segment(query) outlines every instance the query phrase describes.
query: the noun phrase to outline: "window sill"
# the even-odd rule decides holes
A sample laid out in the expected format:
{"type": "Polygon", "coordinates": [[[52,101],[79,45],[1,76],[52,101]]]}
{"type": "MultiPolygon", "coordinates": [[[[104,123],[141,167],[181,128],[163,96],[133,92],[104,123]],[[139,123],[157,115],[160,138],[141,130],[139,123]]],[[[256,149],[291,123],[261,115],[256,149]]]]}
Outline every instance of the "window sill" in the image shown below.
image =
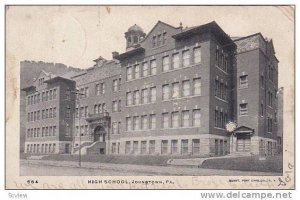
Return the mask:
{"type": "Polygon", "coordinates": [[[164,74],[169,73],[183,69],[186,69],[191,68],[196,66],[201,65],[201,63],[197,63],[195,64],[191,64],[187,66],[182,66],[176,69],[170,69],[167,71],[162,71],[161,74],[164,74]]]}
{"type": "Polygon", "coordinates": [[[226,129],[225,128],[215,127],[214,128],[214,129],[223,130],[225,131],[226,129]]]}
{"type": "Polygon", "coordinates": [[[226,103],[227,103],[229,102],[216,96],[215,97],[215,98],[226,103]]]}
{"type": "Polygon", "coordinates": [[[137,107],[138,106],[149,105],[157,103],[155,102],[151,103],[140,104],[134,105],[126,105],[125,108],[137,107]]]}
{"type": "Polygon", "coordinates": [[[158,74],[152,74],[154,75],[150,75],[143,77],[135,78],[130,80],[126,80],[127,84],[129,82],[133,82],[134,81],[143,79],[155,76],[156,75],[158,74]]]}
{"type": "Polygon", "coordinates": [[[247,118],[248,114],[242,115],[241,114],[238,116],[244,117],[242,116],[246,116],[247,118]]]}
{"type": "Polygon", "coordinates": [[[192,95],[194,96],[181,97],[168,99],[166,100],[162,100],[162,102],[167,102],[177,100],[187,99],[199,97],[202,97],[202,95],[192,95]]]}
{"type": "Polygon", "coordinates": [[[247,89],[249,87],[247,86],[241,86],[237,89],[247,89]]]}
{"type": "Polygon", "coordinates": [[[222,69],[217,65],[214,66],[225,74],[228,75],[228,73],[222,69]]]}

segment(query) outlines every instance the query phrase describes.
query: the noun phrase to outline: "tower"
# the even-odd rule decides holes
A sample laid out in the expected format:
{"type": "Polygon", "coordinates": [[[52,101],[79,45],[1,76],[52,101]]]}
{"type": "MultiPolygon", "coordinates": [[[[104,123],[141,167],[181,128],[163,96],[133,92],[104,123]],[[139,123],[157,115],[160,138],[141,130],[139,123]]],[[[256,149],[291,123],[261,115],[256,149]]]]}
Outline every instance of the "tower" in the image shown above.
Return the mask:
{"type": "Polygon", "coordinates": [[[131,26],[125,34],[126,42],[126,51],[130,50],[133,46],[134,47],[140,43],[140,42],[145,36],[146,35],[141,27],[135,24],[132,26],[131,26]]]}

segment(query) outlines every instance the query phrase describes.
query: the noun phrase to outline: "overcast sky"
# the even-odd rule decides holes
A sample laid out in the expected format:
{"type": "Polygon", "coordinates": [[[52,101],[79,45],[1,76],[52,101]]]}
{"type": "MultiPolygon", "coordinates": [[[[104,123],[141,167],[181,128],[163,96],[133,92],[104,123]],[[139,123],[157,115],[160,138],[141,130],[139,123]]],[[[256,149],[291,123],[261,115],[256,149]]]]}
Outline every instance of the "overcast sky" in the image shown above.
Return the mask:
{"type": "Polygon", "coordinates": [[[24,60],[30,60],[61,63],[71,66],[82,68],[92,67],[94,59],[101,56],[107,59],[111,59],[111,51],[117,51],[121,53],[125,51],[125,41],[124,34],[131,25],[137,24],[143,28],[147,34],[156,23],[160,20],[174,26],[178,26],[181,21],[184,27],[199,25],[213,21],[216,21],[225,32],[231,36],[245,36],[259,32],[265,37],[272,38],[275,47],[276,55],[279,60],[280,76],[279,85],[285,85],[282,78],[290,75],[287,68],[293,69],[294,48],[294,20],[293,9],[289,7],[237,7],[196,6],[168,7],[167,6],[143,7],[138,6],[132,7],[111,7],[83,6],[40,7],[27,6],[23,7],[10,7],[7,11],[7,44],[7,53],[13,54],[17,62],[24,60]]]}

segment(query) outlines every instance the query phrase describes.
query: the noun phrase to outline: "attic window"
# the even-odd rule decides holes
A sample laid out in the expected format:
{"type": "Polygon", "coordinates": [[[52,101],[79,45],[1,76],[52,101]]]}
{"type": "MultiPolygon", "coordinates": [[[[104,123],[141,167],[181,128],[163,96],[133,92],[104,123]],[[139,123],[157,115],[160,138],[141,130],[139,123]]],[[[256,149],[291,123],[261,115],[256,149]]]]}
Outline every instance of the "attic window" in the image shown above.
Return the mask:
{"type": "Polygon", "coordinates": [[[156,36],[153,36],[152,41],[152,46],[153,48],[156,47],[156,36]]]}
{"type": "Polygon", "coordinates": [[[158,47],[162,46],[166,44],[166,38],[167,40],[166,35],[168,33],[164,32],[161,34],[156,35],[158,36],[154,35],[153,34],[152,43],[152,48],[158,47]]]}

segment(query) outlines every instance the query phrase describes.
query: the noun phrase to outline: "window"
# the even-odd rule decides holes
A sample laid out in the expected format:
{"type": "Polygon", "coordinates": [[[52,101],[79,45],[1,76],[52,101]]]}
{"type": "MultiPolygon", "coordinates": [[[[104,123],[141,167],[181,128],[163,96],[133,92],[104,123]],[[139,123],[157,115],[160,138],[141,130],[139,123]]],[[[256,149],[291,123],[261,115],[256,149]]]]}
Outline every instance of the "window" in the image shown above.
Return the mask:
{"type": "MultiPolygon", "coordinates": [[[[67,123],[66,128],[66,134],[64,135],[69,136],[70,136],[70,127],[67,123]]],[[[49,135],[51,135],[51,133],[52,129],[50,126],[51,129],[49,129],[49,135]],[[50,132],[50,130],[51,130],[51,131],[50,132]]]]}
{"type": "Polygon", "coordinates": [[[150,90],[150,103],[152,103],[156,102],[156,87],[151,87],[150,90]]]}
{"type": "Polygon", "coordinates": [[[193,94],[196,95],[201,95],[201,78],[197,78],[193,79],[193,94]]]}
{"type": "Polygon", "coordinates": [[[177,110],[176,112],[172,112],[171,115],[171,127],[174,128],[180,127],[179,126],[179,113],[177,110]]]}
{"type": "Polygon", "coordinates": [[[119,100],[118,103],[118,112],[121,112],[121,100],[119,100]]]}
{"type": "MultiPolygon", "coordinates": [[[[71,116],[71,109],[69,105],[67,105],[66,110],[66,118],[70,118],[71,116]]],[[[53,109],[50,108],[49,117],[51,118],[52,113],[51,115],[52,112],[50,111],[53,109]]]]}
{"type": "Polygon", "coordinates": [[[262,102],[261,105],[261,116],[264,116],[264,106],[262,102]]]}
{"type": "Polygon", "coordinates": [[[118,79],[114,79],[116,80],[113,80],[113,92],[117,92],[118,90],[118,79]]]}
{"type": "Polygon", "coordinates": [[[130,154],[131,149],[131,145],[130,141],[126,141],[125,146],[125,154],[130,154]]]}
{"type": "Polygon", "coordinates": [[[142,73],[143,77],[149,76],[148,75],[148,63],[146,62],[145,61],[142,65],[142,73]]]}
{"type": "Polygon", "coordinates": [[[121,132],[121,122],[118,122],[118,134],[122,133],[121,132]]]}
{"type": "Polygon", "coordinates": [[[133,130],[139,130],[140,129],[140,125],[139,116],[134,116],[133,119],[133,130]]]}
{"type": "Polygon", "coordinates": [[[138,153],[138,141],[133,141],[133,153],[136,154],[138,153]]]}
{"type": "Polygon", "coordinates": [[[53,91],[51,89],[49,92],[49,100],[52,100],[53,98],[53,91]]]}
{"type": "MultiPolygon", "coordinates": [[[[49,136],[53,136],[53,127],[51,125],[49,128],[49,136]]],[[[68,130],[68,129],[69,128],[71,127],[69,127],[68,126],[69,126],[67,123],[67,126],[68,128],[67,127],[67,132],[71,130],[68,130]]],[[[66,133],[66,135],[67,135],[67,134],[66,133]]]]}
{"type": "Polygon", "coordinates": [[[168,140],[162,140],[161,147],[161,154],[167,154],[168,152],[168,140]]]}
{"type": "Polygon", "coordinates": [[[102,111],[103,113],[108,111],[106,109],[106,104],[104,102],[102,105],[102,111]]]}
{"type": "Polygon", "coordinates": [[[156,47],[156,36],[153,36],[152,41],[152,48],[156,47]]]}
{"type": "Polygon", "coordinates": [[[150,114],[149,125],[149,129],[156,129],[156,115],[154,114],[150,114]]]}
{"type": "Polygon", "coordinates": [[[113,101],[112,106],[112,112],[117,112],[118,110],[118,102],[117,101],[113,101]]]}
{"type": "Polygon", "coordinates": [[[136,105],[140,104],[140,95],[139,90],[135,90],[137,91],[134,91],[134,97],[133,101],[134,99],[133,104],[136,105]]]}
{"type": "MultiPolygon", "coordinates": [[[[94,107],[94,114],[97,114],[98,112],[98,104],[95,104],[94,107]]],[[[77,108],[76,107],[76,109],[77,109],[77,108]]],[[[76,115],[77,115],[77,114],[76,113],[76,115]]]]}
{"type": "Polygon", "coordinates": [[[117,122],[113,122],[112,125],[112,134],[117,134],[118,127],[118,123],[117,122]]]}
{"type": "Polygon", "coordinates": [[[267,131],[270,133],[272,133],[272,130],[273,122],[271,117],[268,117],[267,120],[267,131]]]}
{"type": "Polygon", "coordinates": [[[181,115],[182,119],[182,127],[188,127],[189,125],[189,111],[187,110],[183,111],[182,112],[182,117],[181,115]]]}
{"type": "Polygon", "coordinates": [[[165,56],[164,58],[163,56],[162,63],[163,63],[162,70],[164,72],[170,70],[169,57],[170,56],[165,56]]]}
{"type": "Polygon", "coordinates": [[[162,116],[162,128],[168,128],[169,126],[169,113],[163,113],[162,116]]]}
{"type": "Polygon", "coordinates": [[[200,139],[193,139],[192,142],[192,154],[194,155],[198,155],[200,152],[200,139]]]}
{"type": "Polygon", "coordinates": [[[111,150],[112,154],[115,154],[116,152],[116,143],[112,143],[112,149],[111,150]]]}
{"type": "Polygon", "coordinates": [[[118,85],[118,89],[120,92],[121,88],[121,78],[119,78],[118,85]]]}
{"type": "Polygon", "coordinates": [[[132,67],[127,67],[127,80],[132,80],[132,67]]]}
{"type": "Polygon", "coordinates": [[[157,69],[157,67],[156,60],[151,60],[150,63],[150,75],[156,75],[157,69]]]}
{"type": "Polygon", "coordinates": [[[244,76],[240,76],[240,88],[247,88],[248,86],[248,75],[242,75],[244,76]]]}
{"type": "Polygon", "coordinates": [[[273,83],[274,79],[274,72],[273,67],[271,67],[270,75],[270,79],[273,83]]]}
{"type": "Polygon", "coordinates": [[[126,131],[128,131],[132,130],[132,124],[131,117],[127,117],[126,120],[126,131]]]}
{"type": "Polygon", "coordinates": [[[148,120],[147,115],[143,115],[142,117],[141,115],[141,129],[144,130],[148,129],[148,120]]]}
{"type": "Polygon", "coordinates": [[[126,95],[126,105],[128,106],[132,105],[132,93],[131,92],[127,92],[126,95]]]}
{"type": "Polygon", "coordinates": [[[264,88],[264,75],[262,73],[261,78],[261,88],[264,88]]]}
{"type": "Polygon", "coordinates": [[[194,55],[193,53],[194,58],[194,62],[195,64],[200,63],[201,63],[201,48],[200,47],[196,47],[195,49],[194,47],[194,53],[193,51],[194,55]]]}
{"type": "Polygon", "coordinates": [[[174,69],[178,69],[180,66],[179,53],[175,53],[177,54],[173,54],[172,57],[172,68],[174,69]]]}
{"type": "Polygon", "coordinates": [[[188,141],[186,138],[185,140],[181,140],[181,154],[187,154],[188,152],[188,141]]]}
{"type": "Polygon", "coordinates": [[[53,126],[53,136],[57,135],[56,134],[56,126],[53,126]]]}
{"type": "Polygon", "coordinates": [[[141,103],[144,104],[148,103],[148,90],[146,87],[144,90],[143,88],[141,92],[142,92],[141,96],[142,94],[141,99],[141,103]]]}
{"type": "Polygon", "coordinates": [[[141,154],[146,154],[146,149],[147,141],[141,141],[141,154]]]}
{"type": "Polygon", "coordinates": [[[163,34],[163,38],[162,43],[165,44],[166,44],[166,38],[167,40],[166,35],[168,33],[164,32],[163,34]]]}
{"type": "Polygon", "coordinates": [[[138,64],[134,66],[134,73],[135,75],[134,74],[135,79],[141,78],[140,77],[140,68],[139,64],[138,64]]]}
{"type": "Polygon", "coordinates": [[[55,89],[53,89],[53,99],[56,99],[57,94],[57,90],[55,89]]]}
{"type": "Polygon", "coordinates": [[[84,112],[84,116],[87,117],[89,113],[88,108],[88,106],[85,106],[84,110],[85,108],[84,112]]]}
{"type": "Polygon", "coordinates": [[[183,51],[183,67],[186,67],[190,65],[190,54],[189,50],[185,50],[187,51],[183,51]]]}
{"type": "Polygon", "coordinates": [[[161,46],[162,40],[161,34],[160,33],[157,37],[157,46],[161,46]]]}
{"type": "Polygon", "coordinates": [[[162,93],[163,91],[162,98],[164,100],[168,100],[170,97],[170,88],[168,84],[164,85],[162,87],[162,93]]]}
{"type": "Polygon", "coordinates": [[[171,140],[171,154],[177,154],[178,152],[178,140],[171,140]]]}
{"type": "Polygon", "coordinates": [[[241,104],[240,105],[240,115],[247,115],[248,114],[248,110],[247,103],[243,103],[241,104]]]}
{"type": "Polygon", "coordinates": [[[87,87],[85,87],[84,92],[84,96],[85,98],[89,97],[89,88],[87,87]]]}
{"type": "Polygon", "coordinates": [[[149,143],[149,154],[154,154],[155,152],[155,140],[150,140],[149,143]]]}
{"type": "Polygon", "coordinates": [[[183,97],[189,96],[190,94],[190,81],[188,80],[186,80],[182,82],[183,94],[182,92],[183,97]]]}
{"type": "Polygon", "coordinates": [[[219,127],[219,113],[217,109],[215,109],[215,126],[214,124],[215,127],[219,127]]]}
{"type": "Polygon", "coordinates": [[[172,86],[172,98],[178,98],[180,96],[179,93],[179,83],[177,82],[175,83],[173,83],[172,86]]]}
{"type": "Polygon", "coordinates": [[[46,99],[45,98],[45,92],[42,92],[42,101],[43,103],[46,99]]]}

